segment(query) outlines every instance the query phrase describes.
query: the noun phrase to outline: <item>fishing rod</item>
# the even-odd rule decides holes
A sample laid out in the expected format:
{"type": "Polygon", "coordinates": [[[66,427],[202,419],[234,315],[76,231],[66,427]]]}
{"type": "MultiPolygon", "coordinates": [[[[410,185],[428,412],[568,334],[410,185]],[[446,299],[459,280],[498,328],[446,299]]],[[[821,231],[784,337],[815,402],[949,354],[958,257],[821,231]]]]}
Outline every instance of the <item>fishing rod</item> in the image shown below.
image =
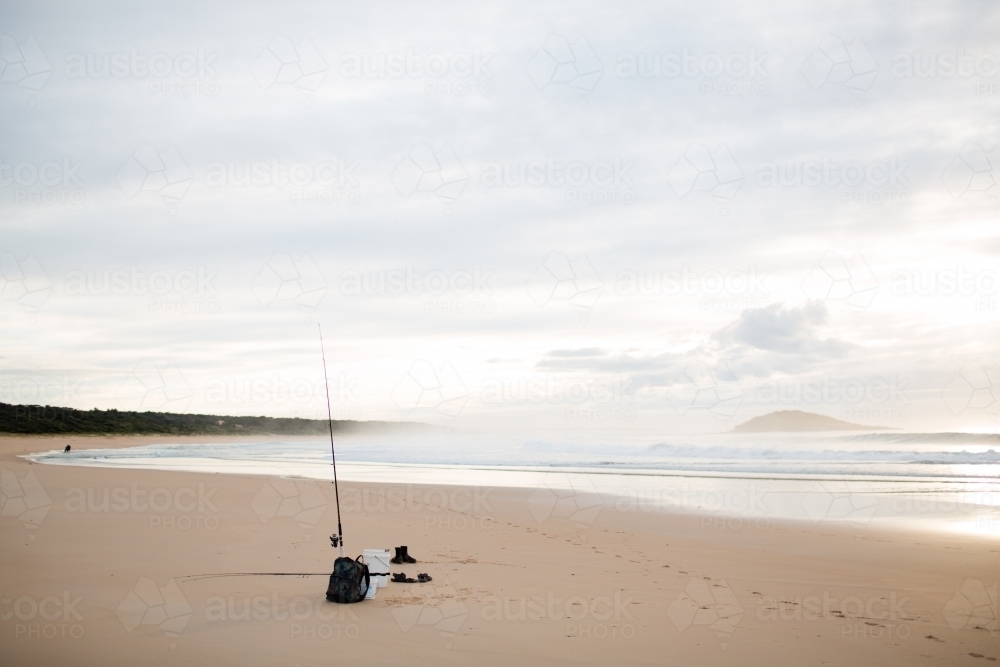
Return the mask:
{"type": "Polygon", "coordinates": [[[328,411],[328,422],[331,446],[331,453],[334,476],[335,496],[337,508],[338,533],[331,536],[331,543],[334,548],[339,546],[341,558],[345,557],[345,551],[339,501],[339,490],[337,476],[334,440],[332,421],[332,412],[329,394],[329,386],[327,372],[327,367],[325,357],[325,350],[322,335],[321,325],[318,323],[320,342],[324,373],[324,378],[328,411]]]}

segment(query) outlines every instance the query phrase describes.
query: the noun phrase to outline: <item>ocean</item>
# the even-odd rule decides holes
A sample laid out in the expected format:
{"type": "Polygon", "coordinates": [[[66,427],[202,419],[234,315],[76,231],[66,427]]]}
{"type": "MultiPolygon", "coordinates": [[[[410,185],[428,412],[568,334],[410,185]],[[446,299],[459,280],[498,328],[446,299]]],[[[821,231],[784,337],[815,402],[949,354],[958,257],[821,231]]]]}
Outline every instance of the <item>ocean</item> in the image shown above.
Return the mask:
{"type": "MultiPolygon", "coordinates": [[[[772,521],[835,522],[861,530],[873,524],[977,533],[1000,539],[1000,433],[831,433],[723,434],[693,436],[590,438],[536,438],[454,433],[444,436],[337,437],[338,477],[345,481],[490,487],[524,487],[538,490],[557,505],[544,519],[560,514],[584,528],[600,510],[634,512],[672,511],[697,515],[708,525],[765,525],[772,521]]],[[[38,463],[265,475],[306,480],[332,480],[329,440],[286,441],[262,438],[258,442],[150,445],[132,448],[45,452],[27,457],[38,463]]]]}

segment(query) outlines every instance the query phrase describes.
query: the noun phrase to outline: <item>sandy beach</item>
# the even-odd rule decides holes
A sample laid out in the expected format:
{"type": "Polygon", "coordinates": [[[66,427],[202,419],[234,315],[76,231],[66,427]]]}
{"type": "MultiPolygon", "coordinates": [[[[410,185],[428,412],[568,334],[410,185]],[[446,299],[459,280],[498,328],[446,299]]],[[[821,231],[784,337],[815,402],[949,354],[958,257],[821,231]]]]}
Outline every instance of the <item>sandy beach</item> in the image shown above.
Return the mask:
{"type": "Polygon", "coordinates": [[[72,445],[74,449],[118,447],[165,441],[157,438],[28,438],[0,437],[4,500],[0,545],[0,627],[6,663],[15,666],[138,664],[326,665],[334,661],[376,665],[638,664],[717,665],[827,664],[832,665],[978,665],[1000,658],[996,595],[1000,544],[982,538],[834,525],[709,519],[658,512],[620,512],[611,501],[582,514],[560,511],[574,500],[527,489],[345,483],[341,488],[348,552],[406,544],[419,562],[392,570],[432,575],[430,584],[390,584],[364,603],[344,607],[325,602],[326,576],[336,555],[326,537],[337,529],[332,489],[327,483],[251,476],[33,465],[17,456],[72,445]],[[287,576],[207,576],[288,572],[287,576]]]}

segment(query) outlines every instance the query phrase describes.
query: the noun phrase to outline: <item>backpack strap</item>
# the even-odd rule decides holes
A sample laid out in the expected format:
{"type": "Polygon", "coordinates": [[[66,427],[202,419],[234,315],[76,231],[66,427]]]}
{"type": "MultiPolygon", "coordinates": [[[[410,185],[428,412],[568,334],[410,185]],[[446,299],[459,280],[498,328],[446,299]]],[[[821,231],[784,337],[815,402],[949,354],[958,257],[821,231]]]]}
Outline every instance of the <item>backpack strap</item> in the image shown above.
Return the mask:
{"type": "Polygon", "coordinates": [[[362,565],[364,569],[365,582],[366,586],[366,593],[370,586],[370,574],[368,566],[364,559],[363,554],[356,557],[355,561],[362,565]]]}

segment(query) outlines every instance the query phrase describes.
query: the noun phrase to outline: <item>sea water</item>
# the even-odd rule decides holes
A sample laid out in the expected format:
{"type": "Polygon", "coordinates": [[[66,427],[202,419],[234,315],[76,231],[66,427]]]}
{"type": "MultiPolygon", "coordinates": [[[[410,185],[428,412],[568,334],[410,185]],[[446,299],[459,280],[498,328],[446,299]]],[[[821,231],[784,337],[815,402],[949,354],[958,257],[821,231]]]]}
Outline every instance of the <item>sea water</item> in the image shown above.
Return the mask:
{"type": "MultiPolygon", "coordinates": [[[[539,522],[561,517],[585,528],[601,511],[620,512],[672,511],[699,515],[706,526],[764,526],[773,521],[842,522],[860,529],[875,523],[979,533],[1000,538],[1000,433],[871,433],[721,434],[697,436],[589,438],[532,438],[478,434],[354,436],[336,438],[339,479],[357,482],[530,488],[529,508],[539,522]]],[[[332,480],[330,441],[263,438],[258,442],[150,445],[117,449],[92,449],[66,453],[55,451],[27,456],[38,463],[265,475],[320,480],[332,480]]]]}

